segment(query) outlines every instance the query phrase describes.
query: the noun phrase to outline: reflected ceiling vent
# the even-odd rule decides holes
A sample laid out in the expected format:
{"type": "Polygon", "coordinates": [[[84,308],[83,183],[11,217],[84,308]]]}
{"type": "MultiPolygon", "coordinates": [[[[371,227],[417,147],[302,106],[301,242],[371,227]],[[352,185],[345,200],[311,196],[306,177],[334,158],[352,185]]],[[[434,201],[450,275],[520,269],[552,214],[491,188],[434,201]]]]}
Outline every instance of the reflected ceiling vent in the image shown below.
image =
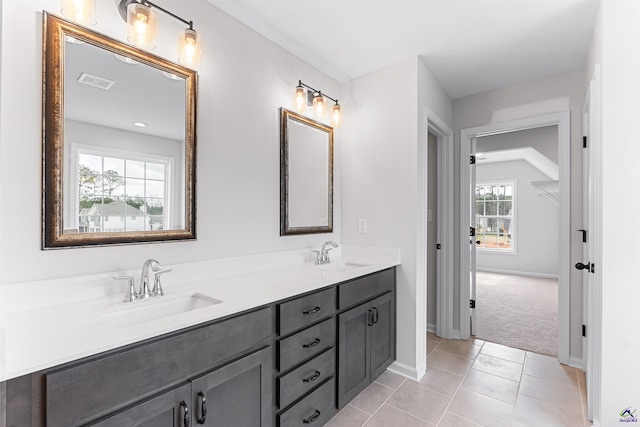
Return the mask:
{"type": "Polygon", "coordinates": [[[98,88],[105,90],[110,89],[116,82],[101,77],[95,76],[87,73],[83,73],[78,79],[79,83],[98,88]]]}

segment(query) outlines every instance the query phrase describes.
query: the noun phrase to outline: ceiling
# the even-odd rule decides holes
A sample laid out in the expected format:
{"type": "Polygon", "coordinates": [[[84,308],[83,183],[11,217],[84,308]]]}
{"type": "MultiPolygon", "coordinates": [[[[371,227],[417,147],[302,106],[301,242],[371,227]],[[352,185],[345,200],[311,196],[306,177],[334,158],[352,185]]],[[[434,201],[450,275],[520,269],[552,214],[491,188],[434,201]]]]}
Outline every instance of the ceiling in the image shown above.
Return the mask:
{"type": "Polygon", "coordinates": [[[585,63],[600,0],[207,0],[213,4],[319,70],[341,82],[347,81],[418,55],[453,99],[581,68],[585,63]]]}

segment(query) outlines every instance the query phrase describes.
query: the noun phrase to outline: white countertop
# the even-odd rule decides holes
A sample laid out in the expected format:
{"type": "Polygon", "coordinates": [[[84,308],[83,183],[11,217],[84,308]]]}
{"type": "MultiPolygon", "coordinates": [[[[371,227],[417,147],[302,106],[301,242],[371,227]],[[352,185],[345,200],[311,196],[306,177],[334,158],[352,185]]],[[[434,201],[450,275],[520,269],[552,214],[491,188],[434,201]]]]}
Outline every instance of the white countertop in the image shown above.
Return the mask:
{"type": "MultiPolygon", "coordinates": [[[[163,276],[163,285],[166,295],[149,301],[122,302],[127,283],[115,286],[111,276],[122,272],[5,286],[0,287],[0,381],[3,381],[164,334],[247,310],[401,264],[399,250],[353,247],[342,251],[342,256],[331,259],[333,264],[344,262],[364,265],[344,271],[325,270],[317,266],[299,251],[167,266],[175,271],[163,276]],[[217,304],[147,322],[117,327],[104,320],[101,315],[121,308],[189,295],[197,293],[223,301],[217,304]]],[[[135,281],[138,288],[139,271],[135,281]]]]}

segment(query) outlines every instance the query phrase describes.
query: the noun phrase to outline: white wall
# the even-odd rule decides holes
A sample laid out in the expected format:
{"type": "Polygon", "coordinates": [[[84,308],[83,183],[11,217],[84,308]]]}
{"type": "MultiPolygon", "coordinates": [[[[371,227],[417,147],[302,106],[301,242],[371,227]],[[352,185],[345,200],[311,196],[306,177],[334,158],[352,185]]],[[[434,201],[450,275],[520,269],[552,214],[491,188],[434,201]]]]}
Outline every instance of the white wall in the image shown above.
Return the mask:
{"type": "MultiPolygon", "coordinates": [[[[640,40],[640,3],[636,1],[604,0],[601,9],[601,39],[593,41],[596,45],[601,41],[602,99],[602,152],[601,156],[602,190],[602,262],[595,267],[601,272],[602,312],[602,360],[600,426],[621,425],[619,412],[627,408],[640,409],[640,341],[638,337],[640,289],[638,278],[638,268],[640,253],[632,228],[637,222],[640,200],[634,193],[640,178],[638,163],[640,156],[640,145],[637,140],[637,119],[640,114],[640,58],[636,53],[637,40],[640,40]]],[[[589,65],[597,63],[599,46],[595,46],[589,65]]],[[[594,69],[586,69],[589,77],[594,69]]]]}
{"type": "MultiPolygon", "coordinates": [[[[203,0],[188,0],[179,2],[157,1],[179,15],[194,20],[195,27],[205,42],[199,78],[197,161],[197,241],[65,250],[41,251],[41,93],[42,9],[59,14],[60,2],[56,0],[3,0],[2,7],[0,114],[0,249],[0,284],[139,268],[144,260],[153,257],[166,264],[221,258],[318,246],[329,239],[341,242],[340,150],[336,150],[334,234],[279,237],[279,106],[291,108],[294,88],[299,79],[342,100],[338,83],[280,48],[203,0]],[[16,43],[16,34],[20,34],[20,42],[16,43]],[[15,224],[30,224],[26,228],[15,224]]],[[[93,29],[120,40],[124,40],[125,24],[117,13],[113,0],[98,0],[97,24],[93,29]]],[[[175,61],[177,55],[176,34],[182,27],[170,19],[160,23],[160,36],[154,53],[175,61]]],[[[343,143],[339,130],[336,136],[336,147],[343,143]]],[[[351,121],[349,108],[345,108],[345,122],[351,121]]]]}
{"type": "Polygon", "coordinates": [[[424,368],[426,331],[426,274],[417,265],[426,263],[426,254],[418,258],[417,226],[419,157],[426,147],[426,123],[422,123],[425,104],[451,124],[451,101],[419,59],[413,58],[353,80],[343,85],[344,110],[349,112],[349,120],[345,120],[342,131],[343,141],[343,241],[349,244],[401,248],[402,262],[397,275],[397,362],[419,373],[424,368]],[[366,218],[368,222],[368,234],[358,234],[358,218],[366,218]]]}
{"type": "MultiPolygon", "coordinates": [[[[454,159],[459,159],[460,129],[566,111],[571,112],[571,230],[582,229],[582,155],[581,151],[582,121],[582,109],[585,93],[582,69],[508,87],[461,98],[454,101],[454,132],[456,141],[454,145],[454,159]]],[[[570,357],[578,361],[581,357],[582,291],[582,278],[581,273],[572,268],[570,286],[570,357]]],[[[574,232],[571,236],[570,257],[572,265],[581,260],[582,252],[581,233],[574,232]]],[[[455,223],[459,225],[459,196],[454,201],[455,223]]],[[[454,283],[459,283],[459,263],[454,259],[454,283]]],[[[457,181],[455,187],[459,188],[460,165],[458,161],[455,165],[454,176],[457,181]]],[[[459,310],[454,306],[454,328],[459,328],[459,310]]],[[[454,231],[454,242],[460,242],[459,231],[457,227],[454,231]]],[[[454,289],[454,301],[459,301],[459,289],[454,289]]],[[[458,246],[456,253],[460,250],[458,246]]]]}
{"type": "Polygon", "coordinates": [[[559,244],[558,239],[559,215],[559,207],[548,200],[538,195],[536,189],[531,186],[531,181],[544,181],[550,178],[526,161],[522,160],[513,161],[484,164],[480,163],[476,165],[476,180],[477,184],[505,181],[512,181],[515,185],[515,225],[513,229],[515,252],[511,253],[477,250],[476,261],[477,269],[481,271],[490,271],[546,277],[557,277],[558,271],[559,244]]]}

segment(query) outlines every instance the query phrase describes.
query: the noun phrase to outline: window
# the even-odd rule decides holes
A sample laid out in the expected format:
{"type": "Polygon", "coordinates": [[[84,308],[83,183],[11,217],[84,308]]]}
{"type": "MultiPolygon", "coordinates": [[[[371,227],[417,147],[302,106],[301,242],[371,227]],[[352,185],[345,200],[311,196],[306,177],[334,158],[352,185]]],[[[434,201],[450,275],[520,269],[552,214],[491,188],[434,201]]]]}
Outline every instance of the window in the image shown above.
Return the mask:
{"type": "Polygon", "coordinates": [[[476,241],[480,242],[475,247],[480,250],[514,252],[515,248],[514,221],[515,186],[514,182],[503,182],[499,183],[483,183],[476,185],[475,202],[476,224],[476,241]]]}
{"type": "Polygon", "coordinates": [[[94,150],[86,150],[78,149],[78,165],[77,186],[78,204],[77,211],[82,215],[85,210],[94,210],[94,220],[100,229],[92,231],[108,232],[113,231],[142,231],[162,229],[167,220],[168,213],[164,207],[168,205],[169,193],[169,176],[170,162],[152,158],[141,158],[133,153],[107,153],[94,150]],[[105,224],[110,216],[121,219],[118,226],[105,224]],[[99,218],[103,219],[101,226],[99,218]]]}

